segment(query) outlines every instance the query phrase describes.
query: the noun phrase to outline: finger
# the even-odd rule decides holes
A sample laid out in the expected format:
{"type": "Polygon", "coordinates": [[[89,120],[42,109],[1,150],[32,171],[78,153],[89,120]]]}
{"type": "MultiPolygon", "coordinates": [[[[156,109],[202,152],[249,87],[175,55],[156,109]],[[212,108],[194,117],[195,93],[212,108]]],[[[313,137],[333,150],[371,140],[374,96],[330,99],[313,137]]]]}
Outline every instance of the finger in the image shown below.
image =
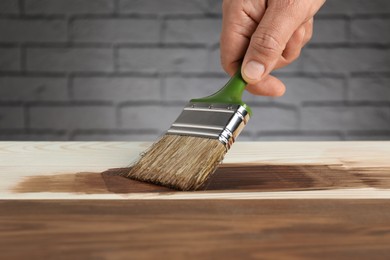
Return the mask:
{"type": "Polygon", "coordinates": [[[251,84],[247,85],[246,89],[251,93],[255,95],[268,96],[275,96],[273,97],[282,96],[285,92],[286,88],[283,82],[276,78],[276,77],[269,75],[268,75],[259,82],[255,84],[251,84]]]}
{"type": "Polygon", "coordinates": [[[305,35],[305,28],[304,26],[300,26],[294,33],[290,39],[287,43],[285,48],[282,54],[282,57],[288,65],[290,63],[299,57],[301,51],[302,45],[305,35]]]}
{"type": "Polygon", "coordinates": [[[305,23],[303,25],[305,29],[305,35],[303,41],[303,46],[307,44],[310,40],[312,38],[313,32],[313,25],[314,19],[312,18],[310,19],[305,23]]]}
{"type": "Polygon", "coordinates": [[[286,66],[294,61],[299,57],[303,47],[303,45],[304,47],[311,38],[313,33],[313,18],[311,18],[297,29],[294,33],[290,40],[288,42],[284,51],[282,55],[279,59],[274,69],[278,69],[286,66]]]}
{"type": "Polygon", "coordinates": [[[277,69],[285,66],[291,63],[299,57],[303,45],[303,41],[305,36],[305,28],[304,26],[300,26],[294,33],[288,42],[287,41],[286,47],[277,62],[274,68],[275,69],[277,69]]]}
{"type": "Polygon", "coordinates": [[[245,80],[250,83],[254,84],[270,73],[274,68],[285,48],[287,43],[297,28],[302,24],[313,16],[323,4],[326,0],[309,0],[305,1],[285,0],[276,0],[272,1],[268,1],[269,6],[266,11],[260,23],[252,37],[247,51],[245,55],[241,72],[245,80]]]}
{"type": "Polygon", "coordinates": [[[255,84],[272,71],[286,47],[287,43],[293,34],[303,21],[305,17],[300,17],[295,10],[296,6],[292,5],[284,9],[268,7],[258,27],[252,36],[250,43],[243,62],[242,71],[243,78],[250,84],[255,84]]]}
{"type": "MultiPolygon", "coordinates": [[[[222,30],[220,40],[221,63],[224,70],[231,75],[237,72],[237,70],[241,64],[242,60],[249,45],[250,39],[251,36],[256,29],[259,22],[264,12],[265,7],[257,6],[248,6],[249,10],[259,10],[256,14],[255,20],[252,16],[255,14],[250,13],[246,13],[243,9],[242,3],[239,1],[224,1],[223,6],[223,13],[222,30]]],[[[256,1],[256,3],[260,3],[262,1],[256,1]]]]}

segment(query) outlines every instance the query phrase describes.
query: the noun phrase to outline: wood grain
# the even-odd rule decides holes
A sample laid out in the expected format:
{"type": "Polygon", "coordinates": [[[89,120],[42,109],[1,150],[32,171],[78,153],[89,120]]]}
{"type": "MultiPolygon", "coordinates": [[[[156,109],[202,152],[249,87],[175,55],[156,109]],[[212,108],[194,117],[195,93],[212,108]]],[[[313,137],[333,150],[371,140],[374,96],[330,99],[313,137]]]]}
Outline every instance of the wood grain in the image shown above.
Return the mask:
{"type": "Polygon", "coordinates": [[[224,200],[192,201],[166,201],[162,204],[158,201],[68,201],[0,201],[0,249],[2,259],[168,259],[350,259],[390,259],[390,200],[261,200],[239,201],[224,200]]]}
{"type": "Polygon", "coordinates": [[[1,259],[166,259],[390,259],[390,142],[236,143],[224,162],[200,192],[179,192],[155,185],[133,181],[119,176],[143,150],[148,147],[149,143],[53,142],[0,142],[0,245],[1,259]]]}
{"type": "MultiPolygon", "coordinates": [[[[241,165],[227,164],[221,166],[211,177],[199,191],[286,191],[338,189],[345,188],[390,188],[390,168],[380,167],[381,168],[349,169],[345,169],[341,167],[321,165],[294,165],[290,166],[260,165],[241,165]]],[[[129,193],[166,192],[170,193],[176,191],[165,187],[137,181],[122,177],[123,173],[128,172],[130,168],[114,168],[100,173],[93,173],[83,172],[71,174],[65,174],[34,176],[26,178],[12,189],[15,193],[49,192],[56,193],[101,194],[117,193],[124,194],[129,193]]]]}
{"type": "Polygon", "coordinates": [[[199,192],[187,193],[178,192],[162,187],[130,180],[117,176],[120,172],[129,171],[126,167],[150,144],[138,143],[118,143],[80,142],[72,143],[60,142],[56,143],[42,142],[25,143],[21,142],[2,142],[0,146],[0,197],[6,199],[149,199],[161,198],[177,199],[216,198],[275,198],[301,197],[332,198],[336,196],[355,198],[390,198],[390,142],[352,142],[266,143],[239,143],[235,144],[222,165],[199,192]],[[340,189],[346,192],[340,193],[340,189]]]}

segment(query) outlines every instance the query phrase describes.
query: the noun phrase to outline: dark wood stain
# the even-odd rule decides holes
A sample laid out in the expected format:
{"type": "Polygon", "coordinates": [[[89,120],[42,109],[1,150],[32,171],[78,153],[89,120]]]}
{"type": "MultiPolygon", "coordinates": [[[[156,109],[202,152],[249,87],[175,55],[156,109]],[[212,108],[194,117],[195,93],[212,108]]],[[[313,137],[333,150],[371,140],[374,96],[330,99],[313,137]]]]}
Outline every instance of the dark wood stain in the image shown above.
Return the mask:
{"type": "MultiPolygon", "coordinates": [[[[201,190],[206,191],[218,190],[223,191],[277,191],[323,189],[369,187],[386,188],[390,188],[390,168],[375,168],[346,169],[339,165],[245,165],[225,164],[218,168],[216,172],[209,179],[201,190]]],[[[100,173],[86,172],[52,175],[45,175],[28,177],[16,186],[13,191],[17,193],[36,192],[64,192],[90,194],[123,193],[168,192],[173,192],[169,188],[142,182],[131,180],[121,176],[129,170],[128,168],[114,168],[100,173]]]]}
{"type": "Polygon", "coordinates": [[[162,259],[328,259],[390,259],[390,200],[218,200],[136,201],[106,200],[0,201],[0,250],[2,259],[162,259]]]}
{"type": "Polygon", "coordinates": [[[121,176],[126,173],[129,172],[130,168],[113,168],[101,173],[102,178],[107,188],[107,192],[112,193],[128,193],[151,192],[160,192],[173,191],[166,187],[155,185],[148,183],[138,181],[129,179],[121,176]]]}

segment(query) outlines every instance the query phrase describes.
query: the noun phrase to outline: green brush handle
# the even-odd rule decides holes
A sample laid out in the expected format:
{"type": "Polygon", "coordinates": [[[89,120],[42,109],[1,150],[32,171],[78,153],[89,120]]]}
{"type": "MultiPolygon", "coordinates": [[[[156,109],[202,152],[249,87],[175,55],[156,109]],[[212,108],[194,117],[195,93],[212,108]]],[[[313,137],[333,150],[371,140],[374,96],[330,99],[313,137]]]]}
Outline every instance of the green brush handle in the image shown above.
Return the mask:
{"type": "Polygon", "coordinates": [[[249,114],[252,116],[252,112],[249,106],[245,104],[242,100],[242,95],[247,83],[244,80],[241,75],[240,68],[232,78],[226,83],[224,87],[217,92],[209,96],[203,98],[193,99],[189,102],[213,103],[232,104],[236,104],[245,107],[249,114]]]}

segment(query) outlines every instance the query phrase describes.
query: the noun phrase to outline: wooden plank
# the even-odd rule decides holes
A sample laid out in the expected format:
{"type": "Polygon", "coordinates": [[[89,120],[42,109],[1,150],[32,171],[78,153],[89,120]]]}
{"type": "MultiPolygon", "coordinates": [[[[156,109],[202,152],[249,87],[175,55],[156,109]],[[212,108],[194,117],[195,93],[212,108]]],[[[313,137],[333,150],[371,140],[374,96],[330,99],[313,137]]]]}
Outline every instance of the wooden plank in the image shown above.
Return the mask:
{"type": "Polygon", "coordinates": [[[260,200],[238,201],[225,200],[193,201],[151,201],[93,201],[61,200],[59,201],[0,201],[0,250],[2,259],[167,259],[250,259],[254,258],[267,259],[390,259],[390,200],[260,200]]]}
{"type": "Polygon", "coordinates": [[[2,259],[153,259],[157,258],[234,259],[250,258],[279,259],[389,259],[390,255],[390,142],[341,142],[239,143],[235,144],[222,165],[200,192],[178,192],[154,185],[137,182],[118,176],[149,144],[143,143],[61,142],[2,142],[0,147],[0,250],[2,259]]]}
{"type": "Polygon", "coordinates": [[[135,160],[139,154],[148,147],[150,143],[102,142],[0,142],[0,198],[7,199],[217,199],[262,199],[315,198],[390,198],[390,142],[280,142],[258,143],[236,143],[228,154],[224,162],[201,191],[184,193],[153,185],[137,182],[117,176],[118,172],[126,171],[131,162],[135,160]]]}

